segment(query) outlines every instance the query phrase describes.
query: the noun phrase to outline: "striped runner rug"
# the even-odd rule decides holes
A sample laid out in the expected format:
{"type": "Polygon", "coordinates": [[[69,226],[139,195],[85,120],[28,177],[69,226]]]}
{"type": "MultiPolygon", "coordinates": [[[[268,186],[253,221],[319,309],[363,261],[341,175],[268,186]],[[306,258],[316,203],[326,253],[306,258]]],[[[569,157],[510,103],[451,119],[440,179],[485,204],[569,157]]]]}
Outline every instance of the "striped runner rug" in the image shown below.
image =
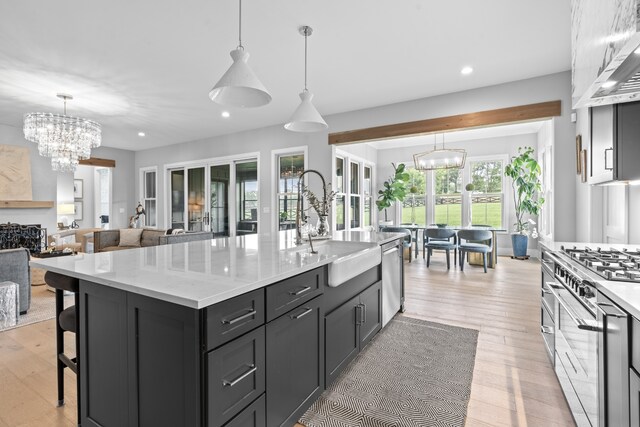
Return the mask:
{"type": "Polygon", "coordinates": [[[478,331],[415,319],[397,314],[386,327],[379,333],[300,419],[300,423],[308,427],[333,426],[347,427],[366,426],[464,426],[471,388],[477,343],[478,331]]]}

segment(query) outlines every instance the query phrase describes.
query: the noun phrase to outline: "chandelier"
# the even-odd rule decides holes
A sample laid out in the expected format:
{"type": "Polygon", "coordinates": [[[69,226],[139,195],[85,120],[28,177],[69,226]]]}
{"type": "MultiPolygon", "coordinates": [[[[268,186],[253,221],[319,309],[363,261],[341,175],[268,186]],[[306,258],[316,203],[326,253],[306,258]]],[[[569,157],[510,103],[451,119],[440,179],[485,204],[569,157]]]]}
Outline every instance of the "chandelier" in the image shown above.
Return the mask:
{"type": "Polygon", "coordinates": [[[437,138],[434,134],[434,146],[433,150],[416,154],[414,156],[415,169],[424,171],[457,168],[460,169],[464,168],[466,157],[466,151],[463,149],[444,149],[444,134],[442,134],[442,148],[437,148],[437,138]]]}
{"type": "Polygon", "coordinates": [[[101,146],[101,125],[91,120],[66,115],[66,101],[74,98],[70,95],[57,93],[57,97],[64,100],[64,114],[40,113],[29,113],[24,115],[24,123],[23,130],[25,139],[38,144],[38,151],[41,156],[51,157],[52,170],[62,172],[74,172],[80,160],[89,158],[91,154],[91,149],[101,146]]]}

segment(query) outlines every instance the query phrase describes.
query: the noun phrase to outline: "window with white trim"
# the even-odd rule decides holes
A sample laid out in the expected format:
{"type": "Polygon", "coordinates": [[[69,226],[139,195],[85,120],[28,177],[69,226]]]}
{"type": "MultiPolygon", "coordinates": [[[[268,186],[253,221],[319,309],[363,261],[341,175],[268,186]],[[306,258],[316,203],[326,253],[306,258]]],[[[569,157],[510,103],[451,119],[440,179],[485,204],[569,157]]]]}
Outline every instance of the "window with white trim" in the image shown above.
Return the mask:
{"type": "Polygon", "coordinates": [[[370,226],[375,224],[374,195],[374,176],[375,164],[346,152],[336,150],[332,188],[336,193],[334,205],[334,214],[335,230],[348,230],[370,226]]]}
{"type": "Polygon", "coordinates": [[[453,169],[441,169],[433,171],[433,185],[434,191],[433,200],[434,210],[432,223],[437,224],[446,224],[452,226],[458,226],[462,225],[462,188],[463,170],[453,169]]]}
{"type": "Polygon", "coordinates": [[[335,177],[334,182],[336,194],[335,201],[335,224],[336,230],[345,230],[346,226],[346,216],[345,203],[346,197],[344,181],[345,183],[345,172],[344,168],[345,162],[344,158],[340,157],[336,157],[335,164],[335,177]]]}
{"type": "Polygon", "coordinates": [[[496,228],[503,228],[504,205],[503,182],[504,178],[503,173],[504,164],[502,160],[493,159],[487,160],[473,161],[469,162],[471,181],[474,187],[470,196],[471,202],[471,224],[476,225],[487,225],[496,228]]]}
{"type": "Polygon", "coordinates": [[[277,194],[278,218],[278,230],[284,230],[295,228],[296,211],[297,207],[298,176],[303,172],[305,161],[303,152],[299,153],[286,154],[277,156],[277,169],[278,173],[277,194]]]}
{"type": "Polygon", "coordinates": [[[142,201],[145,211],[145,226],[150,227],[157,227],[157,168],[155,168],[141,169],[142,201]]]}

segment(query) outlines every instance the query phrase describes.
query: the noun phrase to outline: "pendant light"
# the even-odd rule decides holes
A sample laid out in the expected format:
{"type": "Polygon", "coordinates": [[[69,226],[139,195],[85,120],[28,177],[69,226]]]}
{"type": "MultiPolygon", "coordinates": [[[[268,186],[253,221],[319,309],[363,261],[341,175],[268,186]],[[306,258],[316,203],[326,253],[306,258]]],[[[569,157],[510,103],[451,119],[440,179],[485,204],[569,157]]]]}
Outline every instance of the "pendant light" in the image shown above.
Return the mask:
{"type": "Polygon", "coordinates": [[[258,107],[268,104],[272,98],[267,90],[247,64],[249,53],[244,50],[241,39],[242,0],[239,0],[239,43],[237,48],[229,53],[234,61],[227,71],[220,79],[209,93],[209,96],[211,100],[223,106],[238,107],[258,107]]]}
{"type": "Polygon", "coordinates": [[[312,35],[313,29],[308,26],[301,26],[299,29],[300,34],[304,36],[305,40],[305,63],[304,90],[300,93],[301,103],[293,114],[289,122],[284,125],[285,129],[296,132],[315,132],[327,129],[328,126],[312,103],[313,94],[307,90],[307,38],[312,35]]]}
{"type": "Polygon", "coordinates": [[[414,154],[415,169],[423,171],[449,169],[463,169],[465,164],[466,156],[466,151],[463,149],[444,149],[444,134],[442,134],[442,148],[437,148],[437,139],[435,134],[434,137],[434,146],[433,150],[421,153],[414,154]]]}

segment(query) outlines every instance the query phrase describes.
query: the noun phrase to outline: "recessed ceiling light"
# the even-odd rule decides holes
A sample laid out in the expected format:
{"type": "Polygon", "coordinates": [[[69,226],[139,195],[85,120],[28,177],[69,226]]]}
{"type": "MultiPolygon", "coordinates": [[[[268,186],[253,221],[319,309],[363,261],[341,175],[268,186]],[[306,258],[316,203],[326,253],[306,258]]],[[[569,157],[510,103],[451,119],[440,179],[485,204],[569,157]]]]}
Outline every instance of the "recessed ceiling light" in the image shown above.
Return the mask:
{"type": "Polygon", "coordinates": [[[610,88],[616,85],[617,83],[616,81],[610,80],[605,82],[600,86],[603,88],[610,88]]]}
{"type": "Polygon", "coordinates": [[[230,117],[230,113],[227,111],[223,111],[221,114],[222,117],[224,118],[228,118],[230,117]]]}
{"type": "Polygon", "coordinates": [[[138,136],[140,137],[144,137],[146,136],[145,132],[138,132],[138,136]]]}
{"type": "Polygon", "coordinates": [[[466,75],[468,75],[472,73],[473,72],[473,68],[469,66],[462,67],[461,74],[466,75]]]}

